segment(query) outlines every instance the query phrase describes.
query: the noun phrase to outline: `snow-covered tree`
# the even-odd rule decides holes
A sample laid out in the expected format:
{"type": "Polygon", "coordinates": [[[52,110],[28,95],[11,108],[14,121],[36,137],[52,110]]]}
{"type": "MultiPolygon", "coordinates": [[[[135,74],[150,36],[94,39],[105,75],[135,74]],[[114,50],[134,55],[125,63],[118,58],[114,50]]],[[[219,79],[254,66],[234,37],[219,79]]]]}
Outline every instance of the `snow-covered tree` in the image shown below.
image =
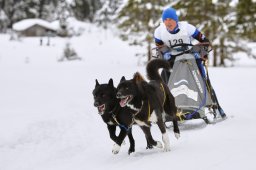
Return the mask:
{"type": "Polygon", "coordinates": [[[0,11],[0,32],[6,32],[9,21],[8,18],[5,13],[1,8],[0,11]]]}
{"type": "Polygon", "coordinates": [[[225,65],[225,59],[232,59],[232,54],[231,52],[233,48],[232,46],[228,47],[228,44],[233,41],[235,35],[232,33],[231,29],[234,22],[234,9],[229,5],[232,0],[195,0],[185,1],[179,0],[174,7],[179,11],[181,20],[185,20],[199,28],[210,40],[213,44],[213,66],[221,65],[225,65]]]}
{"type": "Polygon", "coordinates": [[[0,4],[1,18],[1,24],[5,15],[8,23],[8,27],[11,28],[13,23],[26,18],[40,18],[45,19],[51,21],[55,19],[56,19],[56,8],[59,1],[59,0],[9,0],[0,0],[0,4]]]}
{"type": "Polygon", "coordinates": [[[256,0],[240,0],[237,5],[237,24],[239,32],[240,35],[247,39],[251,41],[256,41],[256,28],[255,30],[256,24],[256,0]]]}
{"type": "Polygon", "coordinates": [[[187,21],[196,26],[200,28],[213,43],[213,65],[218,66],[220,65],[225,66],[225,60],[234,61],[233,54],[239,51],[245,52],[249,55],[254,55],[251,53],[251,49],[247,48],[246,45],[241,44],[241,39],[247,35],[248,39],[252,39],[252,37],[255,37],[255,28],[256,22],[255,15],[255,3],[253,4],[252,0],[243,0],[239,1],[238,6],[234,1],[230,0],[194,0],[186,1],[178,0],[174,8],[176,8],[180,14],[180,18],[187,21]]]}
{"type": "Polygon", "coordinates": [[[26,12],[23,10],[25,6],[25,3],[21,0],[2,0],[1,7],[2,5],[2,9],[7,17],[9,22],[8,23],[8,28],[11,28],[14,22],[15,23],[17,21],[22,20],[20,19],[26,18],[26,12]]]}
{"type": "Polygon", "coordinates": [[[97,10],[99,10],[101,8],[102,4],[100,1],[101,0],[73,0],[72,4],[71,2],[71,7],[73,11],[75,17],[80,20],[83,21],[88,20],[92,22],[94,20],[94,16],[97,10]]]}
{"type": "Polygon", "coordinates": [[[56,19],[57,17],[57,13],[56,9],[61,1],[59,0],[41,0],[36,2],[39,2],[38,9],[38,18],[44,19],[50,21],[52,21],[56,19]]]}
{"type": "Polygon", "coordinates": [[[151,0],[128,0],[128,1],[120,11],[117,18],[118,22],[118,26],[122,32],[121,34],[121,38],[130,42],[131,45],[138,45],[147,46],[147,56],[149,61],[151,58],[151,50],[152,46],[151,46],[153,38],[153,34],[154,30],[159,23],[159,22],[163,8],[163,6],[167,4],[168,0],[157,0],[159,1],[151,0]]]}
{"type": "Polygon", "coordinates": [[[103,26],[104,29],[106,29],[110,26],[109,25],[113,24],[116,13],[120,6],[123,2],[123,0],[106,0],[103,5],[101,9],[97,11],[97,12],[95,16],[95,21],[98,25],[103,26]]]}
{"type": "Polygon", "coordinates": [[[40,18],[46,20],[51,21],[55,19],[56,19],[56,7],[58,6],[59,0],[23,0],[24,4],[24,10],[26,13],[26,18],[40,18]]]}
{"type": "Polygon", "coordinates": [[[57,9],[58,13],[58,18],[60,26],[59,35],[64,36],[68,36],[68,25],[67,21],[68,17],[70,17],[71,14],[69,5],[65,0],[61,0],[59,4],[57,9]]]}

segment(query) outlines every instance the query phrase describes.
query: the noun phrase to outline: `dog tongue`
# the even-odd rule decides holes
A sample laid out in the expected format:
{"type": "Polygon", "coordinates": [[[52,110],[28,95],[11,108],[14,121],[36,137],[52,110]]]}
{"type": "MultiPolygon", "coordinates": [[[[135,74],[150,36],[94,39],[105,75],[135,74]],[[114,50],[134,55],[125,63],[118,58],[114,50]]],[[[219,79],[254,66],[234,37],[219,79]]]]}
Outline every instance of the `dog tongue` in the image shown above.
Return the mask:
{"type": "Polygon", "coordinates": [[[99,105],[98,109],[101,114],[104,110],[104,106],[105,108],[104,104],[100,106],[99,105]]]}
{"type": "Polygon", "coordinates": [[[126,105],[127,99],[129,98],[123,98],[125,99],[121,99],[119,103],[121,107],[125,107],[126,105]]]}

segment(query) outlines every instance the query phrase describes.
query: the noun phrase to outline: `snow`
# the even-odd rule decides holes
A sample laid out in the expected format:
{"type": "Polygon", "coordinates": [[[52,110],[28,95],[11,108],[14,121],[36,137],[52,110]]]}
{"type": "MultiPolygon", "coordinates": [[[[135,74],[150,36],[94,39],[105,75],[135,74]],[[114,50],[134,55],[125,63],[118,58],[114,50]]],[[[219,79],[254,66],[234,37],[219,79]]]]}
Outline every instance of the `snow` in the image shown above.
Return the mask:
{"type": "MultiPolygon", "coordinates": [[[[73,35],[79,35],[83,32],[85,28],[89,28],[90,26],[86,23],[79,21],[72,17],[68,17],[70,18],[67,18],[66,23],[67,21],[67,29],[71,31],[72,34],[73,32],[73,35]]],[[[56,21],[51,22],[51,26],[57,30],[60,29],[60,24],[59,20],[54,20],[56,21]]]]}
{"type": "MultiPolygon", "coordinates": [[[[136,152],[129,156],[128,151],[129,143],[126,138],[126,144],[122,146],[118,155],[112,155],[112,148],[114,143],[110,140],[106,126],[93,106],[93,100],[92,91],[95,85],[95,79],[98,79],[99,83],[106,83],[112,77],[116,86],[123,75],[130,79],[135,71],[139,71],[145,76],[145,66],[139,66],[135,53],[142,49],[130,47],[109,32],[98,29],[91,25],[86,25],[84,32],[80,37],[74,37],[69,39],[56,37],[51,39],[51,46],[40,46],[39,38],[24,38],[19,41],[9,41],[9,35],[0,35],[0,115],[0,170],[75,170],[94,169],[115,170],[145,169],[150,170],[157,169],[224,170],[228,169],[237,170],[255,170],[254,162],[256,151],[255,143],[256,139],[256,119],[254,109],[256,90],[256,67],[251,60],[249,68],[244,61],[239,67],[221,68],[209,68],[210,77],[221,104],[228,116],[226,120],[213,125],[206,125],[200,120],[191,121],[180,125],[181,137],[177,140],[171,129],[167,133],[170,139],[171,151],[166,153],[157,148],[146,150],[146,142],[141,129],[134,125],[133,132],[136,144],[136,152]],[[57,62],[61,58],[65,45],[68,41],[83,60],[79,61],[73,61],[57,62]]],[[[155,139],[161,141],[161,135],[159,129],[153,124],[151,133],[155,139]]],[[[242,54],[238,54],[241,58],[246,59],[242,54]]]]}
{"type": "Polygon", "coordinates": [[[2,21],[7,20],[7,17],[5,13],[1,8],[0,11],[0,20],[2,21]]]}

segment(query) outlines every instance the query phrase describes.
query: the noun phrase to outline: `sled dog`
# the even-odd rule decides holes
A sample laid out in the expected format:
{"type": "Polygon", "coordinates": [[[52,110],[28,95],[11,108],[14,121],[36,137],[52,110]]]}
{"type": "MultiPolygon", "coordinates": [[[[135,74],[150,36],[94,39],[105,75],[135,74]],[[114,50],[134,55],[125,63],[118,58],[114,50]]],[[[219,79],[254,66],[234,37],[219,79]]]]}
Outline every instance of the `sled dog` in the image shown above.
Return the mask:
{"type": "Polygon", "coordinates": [[[127,81],[123,76],[117,88],[117,98],[121,99],[120,103],[121,107],[127,106],[135,111],[134,116],[134,122],[143,127],[150,127],[152,122],[157,124],[162,134],[162,138],[164,145],[164,151],[170,151],[170,144],[168,135],[166,132],[165,122],[166,118],[171,119],[173,123],[174,132],[177,139],[180,134],[177,121],[176,115],[177,109],[175,105],[175,100],[168,87],[163,81],[160,76],[158,72],[159,68],[169,69],[170,67],[168,62],[164,60],[160,59],[154,59],[148,63],[146,68],[147,76],[150,81],[146,82],[141,75],[137,71],[134,75],[133,79],[127,81]]]}
{"type": "MultiPolygon", "coordinates": [[[[119,151],[123,142],[124,138],[128,135],[129,140],[130,144],[130,147],[128,151],[128,154],[135,152],[135,141],[132,134],[132,128],[134,111],[127,107],[120,107],[119,103],[120,101],[121,100],[116,98],[116,93],[117,91],[113,84],[113,80],[111,78],[108,83],[109,84],[99,84],[98,80],[96,80],[96,84],[94,90],[93,89],[94,102],[94,106],[98,108],[98,112],[101,116],[103,120],[107,125],[110,137],[115,143],[113,147],[112,152],[113,154],[117,154],[119,151]],[[117,125],[118,126],[120,127],[120,133],[117,137],[115,133],[117,125]]],[[[151,135],[150,128],[146,127],[141,127],[141,128],[146,135],[147,144],[147,148],[150,149],[154,147],[152,146],[157,146],[158,143],[153,139],[151,135]]]]}

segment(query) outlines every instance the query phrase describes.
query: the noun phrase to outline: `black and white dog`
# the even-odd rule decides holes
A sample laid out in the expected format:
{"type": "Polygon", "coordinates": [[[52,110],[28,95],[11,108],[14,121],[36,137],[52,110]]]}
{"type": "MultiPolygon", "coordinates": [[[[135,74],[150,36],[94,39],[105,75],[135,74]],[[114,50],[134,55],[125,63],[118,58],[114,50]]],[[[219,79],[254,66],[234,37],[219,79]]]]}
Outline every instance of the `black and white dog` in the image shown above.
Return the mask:
{"type": "Polygon", "coordinates": [[[172,120],[175,134],[176,138],[179,138],[180,134],[178,126],[177,119],[176,115],[177,109],[175,105],[175,100],[168,87],[163,81],[160,76],[158,72],[159,68],[169,69],[169,64],[167,61],[160,59],[154,59],[148,63],[146,68],[148,79],[151,81],[146,82],[141,75],[137,72],[131,80],[127,80],[123,77],[120,83],[117,88],[117,98],[121,99],[120,104],[123,107],[127,106],[135,111],[134,118],[135,122],[139,125],[143,127],[150,127],[150,123],[153,122],[157,124],[162,134],[162,139],[164,143],[164,151],[170,151],[170,144],[168,135],[166,131],[165,123],[166,119],[172,120]]]}
{"type": "MultiPolygon", "coordinates": [[[[119,151],[125,137],[128,135],[130,146],[128,153],[129,154],[135,151],[135,142],[132,133],[132,127],[134,120],[133,116],[135,112],[135,111],[127,107],[120,107],[120,99],[117,99],[116,96],[117,91],[113,84],[113,80],[111,78],[108,83],[109,84],[100,84],[96,79],[96,84],[94,90],[93,89],[94,102],[94,106],[98,108],[98,111],[101,116],[103,120],[107,125],[110,136],[110,137],[115,143],[112,150],[112,153],[117,154],[119,151]],[[119,126],[120,128],[120,133],[117,137],[116,135],[116,127],[119,126]]],[[[151,149],[154,146],[161,147],[161,142],[155,142],[151,135],[150,128],[148,127],[141,127],[141,128],[145,134],[147,142],[147,148],[151,149]]]]}

